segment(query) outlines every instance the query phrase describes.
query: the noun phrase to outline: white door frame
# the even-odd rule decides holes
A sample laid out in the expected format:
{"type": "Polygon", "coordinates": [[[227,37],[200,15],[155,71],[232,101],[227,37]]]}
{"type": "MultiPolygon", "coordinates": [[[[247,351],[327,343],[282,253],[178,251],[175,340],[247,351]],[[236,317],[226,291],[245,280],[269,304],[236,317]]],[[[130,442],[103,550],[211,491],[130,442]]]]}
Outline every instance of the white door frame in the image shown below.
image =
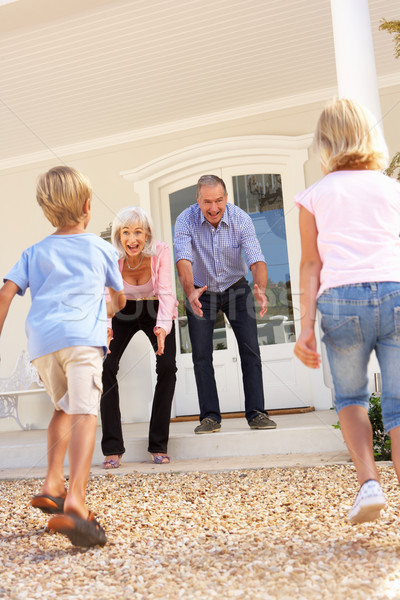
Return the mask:
{"type": "MultiPolygon", "coordinates": [[[[124,178],[133,183],[134,191],[140,197],[140,205],[153,216],[156,237],[165,241],[172,247],[172,235],[170,226],[169,209],[166,202],[161,201],[162,189],[180,180],[190,179],[192,185],[197,181],[199,174],[210,172],[216,167],[229,170],[247,163],[263,165],[263,171],[272,172],[271,165],[285,172],[284,194],[288,201],[305,187],[304,172],[304,164],[308,159],[308,149],[312,139],[312,135],[298,136],[272,136],[258,135],[218,139],[191,146],[172,152],[132,170],[120,173],[124,178]]],[[[287,233],[288,245],[290,240],[292,250],[289,254],[296,334],[298,334],[300,325],[299,280],[300,241],[298,229],[292,225],[287,233]]],[[[332,407],[331,391],[324,385],[322,369],[310,370],[300,364],[295,369],[304,370],[303,376],[308,382],[309,404],[317,409],[327,409],[332,407]]],[[[293,207],[287,210],[296,210],[293,202],[293,207]]]]}

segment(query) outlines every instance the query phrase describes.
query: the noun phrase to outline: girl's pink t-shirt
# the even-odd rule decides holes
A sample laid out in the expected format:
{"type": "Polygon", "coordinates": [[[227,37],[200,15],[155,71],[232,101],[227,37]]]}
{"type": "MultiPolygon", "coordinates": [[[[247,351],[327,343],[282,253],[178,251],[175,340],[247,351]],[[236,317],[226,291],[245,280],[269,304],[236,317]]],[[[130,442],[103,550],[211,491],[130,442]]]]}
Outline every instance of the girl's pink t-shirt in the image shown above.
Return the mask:
{"type": "Polygon", "coordinates": [[[400,184],[379,171],[373,170],[349,170],[330,173],[295,197],[295,203],[305,208],[314,215],[318,232],[317,244],[322,263],[318,296],[328,288],[355,283],[389,281],[400,282],[400,184]]]}

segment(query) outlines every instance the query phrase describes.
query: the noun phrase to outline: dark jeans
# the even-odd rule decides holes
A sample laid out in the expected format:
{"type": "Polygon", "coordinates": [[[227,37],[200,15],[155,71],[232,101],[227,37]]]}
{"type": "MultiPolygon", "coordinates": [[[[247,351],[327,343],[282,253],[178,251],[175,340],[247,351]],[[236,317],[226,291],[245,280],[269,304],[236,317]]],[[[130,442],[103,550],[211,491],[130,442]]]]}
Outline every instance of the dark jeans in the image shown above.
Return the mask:
{"type": "Polygon", "coordinates": [[[221,416],[213,365],[213,346],[212,341],[214,325],[218,311],[222,310],[228,318],[234,332],[239,348],[244,388],[246,417],[249,422],[259,412],[268,414],[264,407],[264,399],[261,361],[257,335],[256,317],[254,303],[251,290],[246,280],[242,280],[222,293],[204,292],[199,299],[202,305],[203,317],[198,317],[191,312],[190,304],[186,300],[186,308],[189,331],[192,347],[192,355],[200,409],[200,420],[208,417],[220,422],[221,416]]]}
{"type": "MultiPolygon", "coordinates": [[[[125,451],[122,431],[117,376],[120,360],[129,342],[138,331],[143,331],[149,339],[153,348],[157,351],[157,338],[153,331],[156,324],[158,305],[158,300],[128,301],[125,308],[120,312],[116,314],[112,321],[113,339],[110,344],[110,352],[105,360],[103,367],[103,391],[100,407],[103,433],[102,442],[102,451],[105,456],[114,455],[122,455],[125,451]]],[[[171,332],[166,336],[164,354],[156,357],[156,365],[157,381],[154,393],[149,431],[149,438],[148,451],[152,453],[166,453],[169,435],[170,415],[176,380],[176,351],[175,330],[174,323],[171,332]]]]}

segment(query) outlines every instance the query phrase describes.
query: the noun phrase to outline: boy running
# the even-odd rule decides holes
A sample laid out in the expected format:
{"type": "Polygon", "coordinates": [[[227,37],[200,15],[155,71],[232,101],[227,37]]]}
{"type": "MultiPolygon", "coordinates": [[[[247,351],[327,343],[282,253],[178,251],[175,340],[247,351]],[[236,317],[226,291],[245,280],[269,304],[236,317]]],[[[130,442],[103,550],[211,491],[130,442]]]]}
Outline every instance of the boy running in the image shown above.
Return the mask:
{"type": "Polygon", "coordinates": [[[106,534],[85,504],[85,493],[94,449],[98,410],[102,389],[102,367],[107,348],[107,313],[112,316],[126,305],[116,249],[94,234],[85,232],[91,216],[91,186],[87,179],[75,169],[63,166],[53,168],[39,178],[37,189],[37,200],[45,215],[57,231],[24,251],[20,259],[5,277],[3,286],[0,290],[0,334],[12,300],[16,294],[23,295],[29,286],[32,302],[26,321],[26,329],[30,359],[37,370],[55,407],[48,429],[47,439],[48,469],[40,494],[32,498],[31,505],[47,513],[58,513],[48,522],[48,528],[66,535],[74,545],[87,547],[106,544],[106,534]],[[67,449],[69,454],[70,474],[68,492],[65,488],[63,466],[67,449]],[[111,301],[105,306],[105,286],[110,288],[111,301]]]}

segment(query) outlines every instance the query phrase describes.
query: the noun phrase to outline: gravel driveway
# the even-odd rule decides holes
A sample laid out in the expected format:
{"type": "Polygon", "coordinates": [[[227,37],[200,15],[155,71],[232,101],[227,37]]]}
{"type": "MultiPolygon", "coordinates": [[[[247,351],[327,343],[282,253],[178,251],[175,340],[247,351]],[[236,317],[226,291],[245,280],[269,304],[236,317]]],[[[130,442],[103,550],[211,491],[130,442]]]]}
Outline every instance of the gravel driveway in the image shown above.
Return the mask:
{"type": "Polygon", "coordinates": [[[29,506],[30,497],[39,491],[40,480],[0,481],[1,503],[0,597],[12,600],[61,599],[108,600],[126,599],[141,600],[242,599],[246,600],[291,599],[327,599],[360,600],[400,598],[400,496],[393,468],[387,465],[379,467],[389,504],[378,523],[351,526],[345,519],[358,488],[352,464],[303,468],[272,468],[215,473],[109,474],[91,476],[88,492],[88,503],[106,530],[109,542],[105,547],[83,550],[75,548],[62,535],[44,533],[47,517],[29,506]]]}

